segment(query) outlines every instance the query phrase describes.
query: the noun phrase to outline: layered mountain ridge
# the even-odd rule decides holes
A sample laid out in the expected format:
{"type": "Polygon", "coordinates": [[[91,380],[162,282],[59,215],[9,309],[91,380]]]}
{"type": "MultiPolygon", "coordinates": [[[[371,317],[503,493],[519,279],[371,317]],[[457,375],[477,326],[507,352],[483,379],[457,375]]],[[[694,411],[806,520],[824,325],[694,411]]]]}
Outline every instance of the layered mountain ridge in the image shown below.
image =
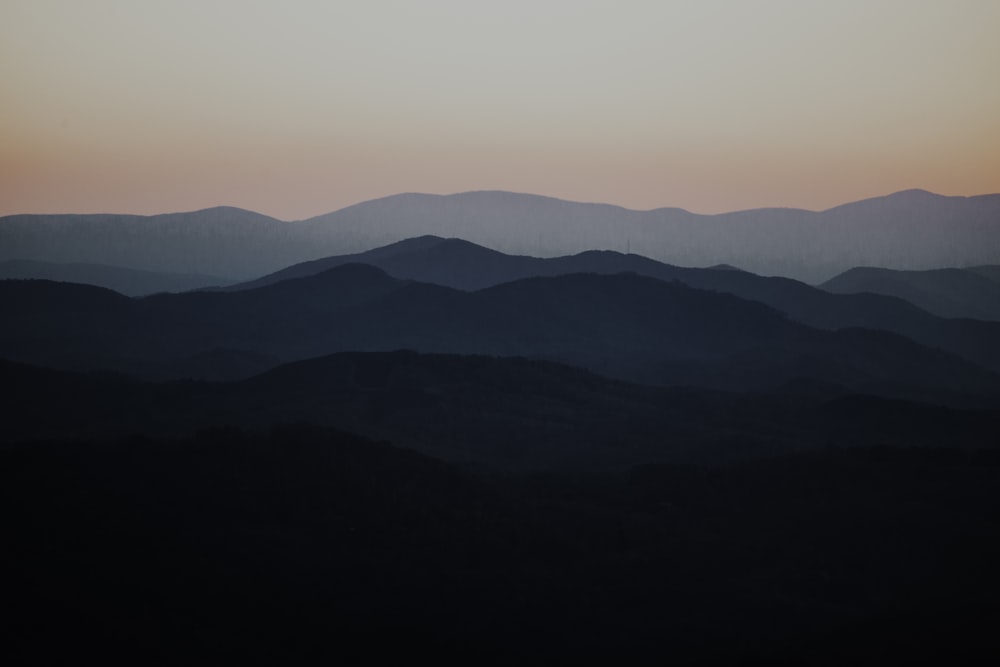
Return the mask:
{"type": "Polygon", "coordinates": [[[887,330],[908,337],[924,345],[945,349],[1000,372],[1000,347],[995,344],[1000,336],[1000,327],[993,323],[970,320],[946,320],[932,315],[897,297],[870,293],[836,294],[785,278],[760,276],[744,271],[718,268],[696,269],[667,265],[639,255],[627,255],[611,251],[587,251],[577,255],[551,258],[508,255],[461,240],[422,236],[363,253],[326,258],[292,266],[256,280],[226,288],[232,290],[252,288],[295,277],[302,277],[348,263],[364,263],[379,267],[396,278],[426,282],[463,290],[476,290],[530,277],[557,276],[572,273],[610,274],[627,272],[667,281],[676,281],[694,288],[730,294],[765,304],[808,326],[830,330],[855,327],[887,330]]]}
{"type": "MultiPolygon", "coordinates": [[[[72,219],[46,241],[46,223],[0,221],[0,243],[62,244],[58,261],[93,252],[101,261],[143,256],[140,266],[194,270],[213,259],[212,274],[245,282],[134,298],[101,286],[33,279],[0,280],[0,504],[10,547],[2,552],[10,607],[17,612],[3,652],[16,662],[67,662],[66,653],[122,656],[124,663],[153,651],[168,662],[189,662],[191,654],[253,664],[397,662],[431,655],[439,664],[765,664],[979,660],[995,650],[1000,322],[940,315],[939,306],[871,283],[821,289],[787,277],[766,277],[747,270],[768,257],[750,231],[804,224],[804,212],[761,211],[771,227],[668,209],[663,219],[687,218],[698,234],[684,240],[746,243],[740,262],[715,245],[661,245],[677,256],[719,255],[688,269],[613,247],[571,253],[574,229],[582,237],[620,215],[625,249],[646,252],[635,227],[670,228],[640,213],[507,194],[405,197],[345,212],[339,221],[287,223],[250,217],[235,208],[146,219],[72,219]],[[480,244],[504,224],[539,247],[569,248],[544,259],[480,244]],[[439,224],[385,246],[372,242],[406,232],[405,209],[440,212],[439,224]],[[478,242],[451,238],[450,225],[479,230],[478,242]],[[466,216],[489,200],[496,215],[466,216]]],[[[821,244],[817,223],[882,211],[887,220],[863,229],[831,222],[864,255],[911,236],[915,248],[937,237],[936,259],[979,241],[984,258],[996,249],[990,220],[962,215],[941,227],[940,207],[955,203],[920,191],[811,215],[812,222],[796,231],[821,244]]],[[[995,278],[995,264],[904,280],[925,293],[976,296],[939,287],[995,278]]],[[[162,273],[120,275],[131,288],[162,273]]]]}
{"type": "Polygon", "coordinates": [[[705,216],[670,207],[641,212],[603,204],[587,204],[509,192],[487,191],[446,195],[403,194],[365,202],[306,220],[289,223],[232,207],[154,216],[102,215],[19,215],[0,218],[0,260],[12,259],[103,264],[159,271],[216,275],[226,279],[248,280],[295,263],[333,255],[356,253],[424,234],[461,238],[508,253],[541,256],[565,255],[595,249],[631,251],[684,267],[729,264],[758,273],[792,277],[816,283],[856,266],[919,269],[1000,263],[1000,195],[949,197],[921,191],[906,191],[817,212],[794,209],[760,209],[705,216]]]}
{"type": "MultiPolygon", "coordinates": [[[[927,348],[892,333],[861,329],[822,331],[791,320],[772,307],[731,294],[705,290],[632,273],[577,273],[520,279],[472,292],[396,278],[371,265],[345,264],[311,275],[244,290],[157,295],[135,300],[101,288],[44,281],[0,281],[0,307],[11,316],[0,336],[0,346],[8,359],[77,370],[111,369],[153,378],[203,377],[208,378],[244,377],[280,363],[343,351],[383,351],[405,348],[423,352],[528,357],[570,363],[612,377],[665,386],[689,385],[740,390],[769,389],[804,377],[855,391],[914,399],[963,403],[977,396],[988,402],[1000,395],[1000,377],[951,353],[927,348]]],[[[709,270],[720,275],[744,275],[737,272],[709,270]]]]}

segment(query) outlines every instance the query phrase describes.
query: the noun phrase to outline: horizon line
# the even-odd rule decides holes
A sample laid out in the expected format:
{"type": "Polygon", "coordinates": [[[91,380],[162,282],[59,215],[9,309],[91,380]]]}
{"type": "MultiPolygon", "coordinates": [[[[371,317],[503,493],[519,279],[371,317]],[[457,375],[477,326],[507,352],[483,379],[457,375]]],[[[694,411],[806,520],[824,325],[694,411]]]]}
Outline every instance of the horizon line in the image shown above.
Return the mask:
{"type": "Polygon", "coordinates": [[[608,207],[635,213],[647,213],[670,210],[701,217],[714,217],[754,211],[781,210],[820,214],[845,206],[907,194],[929,195],[940,198],[959,199],[970,199],[1000,195],[1000,192],[989,192],[971,195],[947,195],[921,188],[915,187],[894,191],[886,194],[847,201],[822,209],[813,209],[791,206],[767,206],[729,210],[715,213],[701,213],[676,206],[662,206],[646,209],[639,209],[607,202],[577,200],[530,192],[495,189],[479,189],[445,193],[405,191],[367,199],[305,218],[287,219],[277,217],[252,209],[230,204],[220,204],[201,208],[155,213],[138,213],[102,211],[84,212],[11,213],[0,216],[0,220],[11,217],[32,216],[110,216],[148,218],[172,215],[187,215],[222,209],[233,209],[268,218],[278,222],[289,223],[305,222],[376,202],[403,197],[421,197],[448,198],[484,194],[501,194],[544,199],[571,204],[608,207]]]}

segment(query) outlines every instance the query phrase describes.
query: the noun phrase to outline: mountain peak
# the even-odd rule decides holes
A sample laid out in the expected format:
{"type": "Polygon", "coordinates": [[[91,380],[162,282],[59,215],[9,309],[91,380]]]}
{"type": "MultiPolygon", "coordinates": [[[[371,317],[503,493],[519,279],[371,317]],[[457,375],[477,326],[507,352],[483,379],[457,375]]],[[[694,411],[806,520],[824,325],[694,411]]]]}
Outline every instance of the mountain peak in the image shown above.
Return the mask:
{"type": "Polygon", "coordinates": [[[906,189],[889,194],[887,197],[918,196],[931,196],[938,197],[943,196],[925,189],[919,188],[909,188],[911,189],[906,189]]]}
{"type": "Polygon", "coordinates": [[[932,192],[924,189],[916,188],[912,188],[895,192],[880,198],[875,198],[890,201],[913,202],[923,202],[953,199],[965,199],[965,197],[954,197],[932,192]]]}
{"type": "Polygon", "coordinates": [[[392,277],[380,268],[369,264],[351,262],[338,265],[311,274],[291,277],[287,279],[259,285],[236,291],[253,292],[271,291],[288,292],[296,292],[307,286],[311,288],[324,288],[332,285],[340,288],[357,290],[363,288],[397,285],[403,282],[392,277]]]}
{"type": "Polygon", "coordinates": [[[951,197],[931,192],[927,190],[915,188],[895,192],[890,194],[872,197],[839,205],[826,210],[821,213],[856,211],[861,211],[875,207],[910,208],[916,206],[922,206],[937,202],[943,202],[954,199],[966,199],[962,197],[951,197]]]}
{"type": "Polygon", "coordinates": [[[222,219],[229,218],[254,218],[278,221],[277,219],[252,210],[234,206],[225,205],[222,205],[186,212],[169,213],[150,216],[156,218],[170,216],[189,216],[206,217],[222,219]]]}

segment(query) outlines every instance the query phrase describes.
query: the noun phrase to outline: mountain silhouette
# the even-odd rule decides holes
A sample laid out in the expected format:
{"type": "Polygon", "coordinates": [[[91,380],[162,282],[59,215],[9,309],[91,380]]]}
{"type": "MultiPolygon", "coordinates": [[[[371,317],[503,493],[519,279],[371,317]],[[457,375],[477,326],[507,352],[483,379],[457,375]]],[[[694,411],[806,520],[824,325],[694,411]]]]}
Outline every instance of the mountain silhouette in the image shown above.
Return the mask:
{"type": "MultiPolygon", "coordinates": [[[[424,352],[518,356],[561,361],[613,377],[660,385],[691,385],[743,390],[774,388],[802,377],[828,382],[857,391],[914,399],[950,402],[997,394],[997,377],[945,352],[928,349],[891,333],[854,329],[822,331],[791,321],[777,310],[735,296],[632,274],[575,274],[519,280],[472,292],[394,278],[369,265],[348,264],[314,275],[241,291],[164,294],[134,300],[100,288],[43,281],[0,281],[0,308],[13,315],[0,335],[0,346],[7,358],[47,366],[83,370],[112,369],[148,377],[188,377],[201,359],[235,358],[235,378],[274,363],[346,351],[380,351],[406,348],[424,352]]],[[[214,378],[207,363],[201,377],[214,378]]]]}
{"type": "Polygon", "coordinates": [[[0,506],[5,607],[13,613],[0,654],[5,663],[63,664],[90,653],[129,661],[153,650],[164,663],[190,662],[192,655],[225,664],[392,664],[424,655],[441,664],[768,664],[851,663],[870,655],[882,663],[969,662],[995,653],[999,513],[1000,322],[987,321],[989,281],[998,281],[999,195],[963,198],[908,191],[818,212],[773,208],[707,217],[672,208],[646,212],[502,192],[400,196],[367,202],[309,221],[287,222],[228,207],[164,216],[16,216],[0,219],[0,270],[27,272],[0,284],[0,506]],[[865,264],[895,269],[850,271],[822,289],[775,273],[817,282],[865,264]]]}
{"type": "MultiPolygon", "coordinates": [[[[475,290],[525,278],[583,273],[609,274],[628,272],[668,281],[677,281],[695,288],[731,294],[771,306],[796,321],[820,329],[868,328],[885,330],[908,337],[924,345],[943,349],[1000,372],[1000,347],[994,343],[1000,336],[1000,326],[994,323],[940,319],[902,300],[899,295],[836,294],[787,278],[759,276],[746,271],[675,267],[635,254],[627,255],[611,251],[589,251],[570,256],[547,258],[508,255],[461,240],[423,236],[355,255],[335,256],[293,266],[253,281],[228,288],[234,290],[271,284],[291,277],[301,277],[347,263],[362,262],[376,266],[397,278],[427,282],[464,290],[475,290]]],[[[973,275],[970,280],[982,282],[985,278],[973,275]]]]}
{"type": "Polygon", "coordinates": [[[557,664],[702,665],[833,663],[856,664],[860,655],[903,664],[975,664],[997,654],[992,602],[1000,593],[995,564],[999,473],[996,451],[905,447],[826,448],[716,466],[652,464],[618,474],[483,474],[377,441],[326,428],[288,425],[260,432],[215,428],[181,439],[139,437],[21,443],[0,448],[0,514],[4,521],[4,604],[13,611],[0,652],[6,664],[68,664],[83,651],[123,665],[155,650],[158,663],[187,664],[192,655],[227,664],[397,664],[425,654],[443,665],[557,664]]]}
{"type": "Polygon", "coordinates": [[[533,195],[488,191],[446,195],[402,194],[359,204],[292,224],[232,207],[154,216],[76,215],[19,215],[0,218],[0,259],[27,259],[52,262],[78,262],[141,267],[145,270],[209,274],[246,281],[296,263],[333,255],[354,254],[425,234],[461,238],[514,255],[557,256],[597,249],[623,251],[629,249],[661,261],[684,266],[713,266],[724,263],[762,274],[788,276],[816,283],[856,266],[920,269],[1000,263],[1000,195],[948,197],[921,191],[907,191],[815,212],[792,209],[759,209],[714,215],[700,215],[674,208],[636,211],[603,204],[586,204],[533,195]]]}
{"type": "Polygon", "coordinates": [[[1000,282],[1000,265],[990,265],[988,266],[979,266],[969,267],[964,270],[975,273],[995,282],[1000,282]]]}
{"type": "Polygon", "coordinates": [[[488,191],[444,196],[405,194],[368,202],[304,221],[309,227],[344,230],[370,239],[358,251],[423,234],[462,238],[503,252],[536,256],[564,255],[594,249],[623,251],[627,248],[661,261],[684,266],[703,266],[726,263],[759,273],[790,276],[816,283],[858,264],[903,268],[935,268],[941,266],[993,263],[1000,231],[1000,194],[975,197],[948,197],[915,190],[857,202],[820,212],[785,209],[759,209],[715,215],[700,215],[674,208],[636,211],[600,204],[583,204],[533,195],[488,191]]]}
{"type": "Polygon", "coordinates": [[[773,393],[740,393],[652,387],[610,379],[561,364],[520,358],[420,354],[410,351],[364,353],[348,352],[286,364],[240,382],[143,382],[122,375],[60,371],[0,360],[0,379],[19,390],[5,401],[0,439],[7,443],[57,439],[81,440],[135,435],[182,438],[210,428],[234,427],[262,431],[286,423],[307,423],[357,433],[477,469],[606,473],[652,463],[717,463],[761,458],[794,451],[819,450],[831,446],[990,447],[997,410],[962,410],[852,395],[844,388],[831,388],[823,395],[806,396],[792,385],[773,393]]]}
{"type": "Polygon", "coordinates": [[[40,279],[93,285],[108,288],[128,296],[143,296],[161,292],[178,292],[225,285],[232,281],[218,276],[156,272],[105,265],[78,263],[59,263],[12,259],[0,262],[0,279],[40,279]]]}
{"type": "Polygon", "coordinates": [[[940,269],[921,271],[906,271],[867,267],[856,267],[820,285],[822,289],[839,294],[847,294],[864,292],[899,297],[941,317],[1000,320],[1000,267],[981,267],[970,269],[940,269]]]}
{"type": "Polygon", "coordinates": [[[100,214],[88,215],[17,215],[0,218],[0,260],[14,259],[64,263],[81,263],[140,268],[146,271],[219,276],[225,280],[247,279],[311,257],[310,241],[290,232],[289,224],[261,214],[233,207],[218,207],[199,211],[148,216],[100,214]]]}

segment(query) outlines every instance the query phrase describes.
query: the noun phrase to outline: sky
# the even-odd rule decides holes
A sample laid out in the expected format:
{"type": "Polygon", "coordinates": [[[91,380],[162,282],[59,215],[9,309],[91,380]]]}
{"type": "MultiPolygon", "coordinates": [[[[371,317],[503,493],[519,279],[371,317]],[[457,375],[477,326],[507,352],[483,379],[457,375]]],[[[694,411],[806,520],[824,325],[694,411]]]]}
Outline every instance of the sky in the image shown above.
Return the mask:
{"type": "Polygon", "coordinates": [[[688,1],[413,0],[1,0],[0,5],[0,213],[156,213],[234,205],[293,221],[398,192],[448,193],[486,189],[510,190],[645,209],[673,205],[704,214],[773,205],[820,209],[913,187],[956,196],[1000,192],[1000,3],[995,0],[696,0],[688,1]]]}

